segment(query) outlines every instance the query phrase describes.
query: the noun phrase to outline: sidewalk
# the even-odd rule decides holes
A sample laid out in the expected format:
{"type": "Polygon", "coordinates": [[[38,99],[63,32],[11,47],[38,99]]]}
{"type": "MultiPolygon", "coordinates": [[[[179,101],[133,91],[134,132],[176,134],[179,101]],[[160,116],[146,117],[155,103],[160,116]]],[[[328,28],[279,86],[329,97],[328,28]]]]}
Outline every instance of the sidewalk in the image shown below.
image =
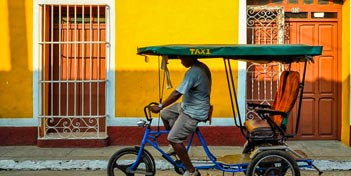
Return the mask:
{"type": "MultiPolygon", "coordinates": [[[[110,156],[116,151],[127,146],[112,146],[101,148],[41,148],[34,146],[2,146],[0,149],[0,170],[71,170],[75,169],[84,170],[95,170],[106,169],[107,163],[110,156]]],[[[344,145],[338,141],[289,141],[288,144],[291,148],[304,151],[308,156],[310,158],[315,160],[315,164],[323,170],[351,170],[351,148],[344,145]]],[[[242,150],[242,147],[236,146],[210,146],[210,151],[217,157],[230,154],[240,154],[242,150]]],[[[158,169],[173,169],[156,151],[148,146],[147,149],[154,157],[156,161],[156,165],[158,169]]],[[[192,148],[189,153],[192,159],[203,159],[206,157],[200,145],[192,148]]]]}

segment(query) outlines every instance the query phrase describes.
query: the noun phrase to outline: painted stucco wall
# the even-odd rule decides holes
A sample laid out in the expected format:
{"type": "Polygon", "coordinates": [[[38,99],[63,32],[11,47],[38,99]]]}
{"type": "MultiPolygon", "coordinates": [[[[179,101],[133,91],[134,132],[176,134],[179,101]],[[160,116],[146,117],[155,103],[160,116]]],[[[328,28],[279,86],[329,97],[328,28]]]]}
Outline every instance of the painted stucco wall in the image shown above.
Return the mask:
{"type": "Polygon", "coordinates": [[[32,117],[32,48],[32,0],[2,0],[0,3],[0,19],[1,23],[0,38],[0,51],[1,55],[0,60],[0,100],[1,104],[0,109],[0,118],[9,118],[13,117],[17,118],[26,117],[32,117]]]}
{"type": "MultiPolygon", "coordinates": [[[[190,1],[186,0],[171,1],[157,0],[152,1],[134,0],[128,1],[117,1],[116,6],[117,11],[116,24],[116,95],[115,111],[116,117],[142,117],[143,113],[142,109],[147,103],[159,100],[158,88],[157,57],[151,57],[148,64],[144,62],[144,57],[135,54],[138,47],[151,45],[170,44],[195,44],[238,43],[238,2],[233,0],[210,1],[194,0],[190,1]]],[[[223,60],[218,60],[214,61],[204,60],[209,66],[213,75],[213,83],[211,101],[215,105],[214,117],[227,117],[231,116],[230,101],[227,95],[225,73],[223,70],[223,60]]],[[[169,68],[173,85],[177,86],[181,80],[185,71],[179,61],[170,61],[169,68]]],[[[164,98],[170,94],[173,89],[164,91],[164,98]]]]}
{"type": "Polygon", "coordinates": [[[342,108],[341,135],[341,140],[344,144],[349,145],[350,145],[350,130],[351,126],[350,107],[350,54],[351,47],[350,44],[350,13],[351,7],[350,0],[346,0],[344,3],[342,11],[342,67],[342,98],[341,102],[342,108]]]}
{"type": "MultiPolygon", "coordinates": [[[[238,25],[238,16],[239,2],[235,0],[206,1],[200,0],[179,0],[175,1],[155,0],[151,2],[142,0],[130,0],[126,1],[116,1],[115,6],[116,31],[115,62],[115,83],[116,87],[115,100],[115,117],[143,117],[142,109],[145,104],[151,101],[158,101],[157,68],[157,57],[150,58],[150,63],[144,63],[144,58],[135,54],[137,47],[173,43],[238,43],[238,31],[241,26],[238,25]]],[[[0,118],[33,118],[33,92],[32,88],[33,62],[33,19],[33,0],[1,0],[0,5],[0,50],[1,54],[0,61],[0,118]]],[[[343,5],[342,24],[342,105],[341,140],[346,144],[350,144],[350,31],[350,0],[346,0],[343,5]]],[[[211,102],[215,105],[214,117],[231,117],[231,111],[229,107],[228,92],[226,88],[225,75],[222,68],[222,60],[214,61],[204,60],[211,67],[214,82],[211,102]]],[[[185,70],[177,61],[171,61],[169,65],[173,85],[176,86],[182,78],[185,70]]],[[[171,90],[165,90],[164,95],[167,96],[171,90]]]]}
{"type": "MultiPolygon", "coordinates": [[[[157,58],[151,58],[150,63],[146,64],[143,57],[135,55],[137,47],[170,43],[238,43],[238,2],[233,0],[209,1],[194,0],[190,1],[184,0],[172,1],[156,0],[152,2],[140,0],[131,0],[127,1],[116,1],[116,26],[115,69],[116,67],[115,117],[138,117],[143,116],[141,108],[150,101],[158,101],[157,68],[157,58]]],[[[33,92],[32,88],[33,78],[32,50],[33,46],[33,0],[18,0],[14,1],[6,0],[0,2],[0,17],[2,28],[0,32],[0,50],[2,54],[0,58],[0,102],[4,105],[0,107],[0,118],[33,117],[33,92]]],[[[212,98],[216,107],[215,116],[230,116],[229,100],[227,96],[225,77],[221,60],[213,61],[205,60],[213,72],[214,84],[212,98]]],[[[174,86],[178,84],[183,76],[185,70],[178,61],[172,61],[169,65],[174,86]]],[[[170,91],[165,90],[164,95],[168,95],[170,91]]],[[[235,69],[237,63],[233,63],[235,69]]]]}

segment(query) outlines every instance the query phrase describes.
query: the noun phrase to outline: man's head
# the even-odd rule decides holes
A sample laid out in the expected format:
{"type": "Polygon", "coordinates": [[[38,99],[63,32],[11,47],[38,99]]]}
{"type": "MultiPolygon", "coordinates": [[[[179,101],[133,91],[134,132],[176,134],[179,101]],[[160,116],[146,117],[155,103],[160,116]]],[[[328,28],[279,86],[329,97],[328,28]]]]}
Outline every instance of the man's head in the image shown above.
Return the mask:
{"type": "Polygon", "coordinates": [[[191,67],[194,63],[198,62],[197,58],[191,57],[182,57],[181,60],[182,65],[187,68],[191,67]]]}

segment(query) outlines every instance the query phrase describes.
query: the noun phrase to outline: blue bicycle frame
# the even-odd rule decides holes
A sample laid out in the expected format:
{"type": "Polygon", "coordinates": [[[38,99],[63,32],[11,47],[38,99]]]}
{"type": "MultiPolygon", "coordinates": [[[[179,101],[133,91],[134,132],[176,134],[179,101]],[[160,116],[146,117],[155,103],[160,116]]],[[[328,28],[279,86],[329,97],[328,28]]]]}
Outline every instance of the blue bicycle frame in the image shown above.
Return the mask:
{"type": "MultiPolygon", "coordinates": [[[[188,151],[190,150],[195,134],[197,135],[200,142],[202,146],[204,151],[212,164],[193,166],[197,169],[202,170],[215,169],[220,170],[224,172],[245,172],[248,165],[248,163],[232,164],[227,164],[219,162],[218,162],[216,157],[212,154],[207,146],[207,145],[204,138],[201,133],[201,132],[198,126],[195,132],[193,132],[190,136],[186,149],[188,151]]],[[[160,148],[157,142],[157,137],[168,134],[170,132],[167,130],[151,130],[150,126],[148,125],[147,125],[142,141],[139,147],[138,155],[135,162],[133,164],[130,168],[130,170],[135,170],[137,167],[139,162],[140,162],[143,151],[146,144],[149,144],[160,153],[161,153],[163,158],[165,159],[175,167],[181,169],[186,170],[184,164],[173,159],[173,158],[160,148]]]]}
{"type": "MultiPolygon", "coordinates": [[[[202,134],[198,126],[195,131],[190,135],[189,140],[186,146],[186,150],[189,151],[191,147],[194,138],[196,133],[205,153],[209,160],[209,164],[202,165],[198,165],[194,166],[196,169],[201,170],[216,169],[225,172],[229,172],[233,173],[240,172],[246,172],[246,168],[248,167],[249,163],[235,163],[231,164],[223,163],[217,160],[217,158],[213,155],[208,147],[202,134]]],[[[138,146],[138,154],[135,162],[131,165],[130,170],[135,170],[141,160],[145,146],[149,144],[161,154],[163,158],[173,165],[174,167],[179,169],[186,170],[185,166],[182,162],[178,162],[169,155],[158,145],[157,138],[162,135],[167,135],[169,132],[169,130],[152,130],[150,126],[151,122],[145,126],[146,127],[144,135],[141,142],[140,146],[138,146]]],[[[299,168],[313,168],[313,160],[309,159],[303,159],[295,161],[299,163],[299,168]]]]}

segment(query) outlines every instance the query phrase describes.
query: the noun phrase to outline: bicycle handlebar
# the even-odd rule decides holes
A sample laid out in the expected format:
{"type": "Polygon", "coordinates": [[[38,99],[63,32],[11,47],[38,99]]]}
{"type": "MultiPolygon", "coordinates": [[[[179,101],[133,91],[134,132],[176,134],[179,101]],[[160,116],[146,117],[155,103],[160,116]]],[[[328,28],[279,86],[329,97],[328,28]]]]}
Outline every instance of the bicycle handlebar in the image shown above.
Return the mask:
{"type": "Polygon", "coordinates": [[[153,102],[150,103],[144,107],[144,112],[145,116],[148,121],[152,121],[152,119],[150,107],[153,105],[159,105],[159,103],[153,102]]]}

